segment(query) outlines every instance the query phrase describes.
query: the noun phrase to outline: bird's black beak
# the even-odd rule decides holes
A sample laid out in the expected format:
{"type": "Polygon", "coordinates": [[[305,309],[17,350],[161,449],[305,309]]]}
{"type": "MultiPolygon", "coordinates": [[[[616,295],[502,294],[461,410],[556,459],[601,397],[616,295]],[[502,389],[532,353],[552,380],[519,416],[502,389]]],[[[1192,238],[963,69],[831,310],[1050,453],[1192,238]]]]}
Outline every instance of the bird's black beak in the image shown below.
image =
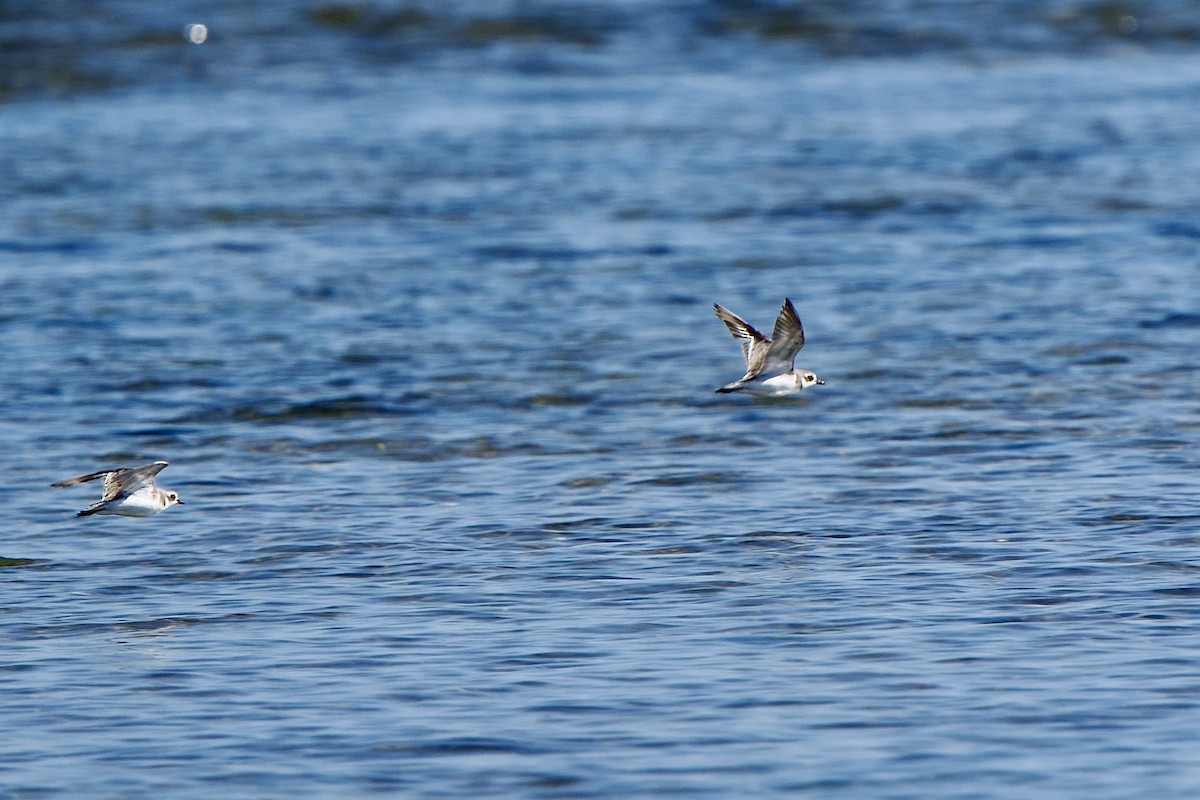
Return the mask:
{"type": "Polygon", "coordinates": [[[176,499],[176,504],[185,504],[183,500],[181,499],[176,499]]]}

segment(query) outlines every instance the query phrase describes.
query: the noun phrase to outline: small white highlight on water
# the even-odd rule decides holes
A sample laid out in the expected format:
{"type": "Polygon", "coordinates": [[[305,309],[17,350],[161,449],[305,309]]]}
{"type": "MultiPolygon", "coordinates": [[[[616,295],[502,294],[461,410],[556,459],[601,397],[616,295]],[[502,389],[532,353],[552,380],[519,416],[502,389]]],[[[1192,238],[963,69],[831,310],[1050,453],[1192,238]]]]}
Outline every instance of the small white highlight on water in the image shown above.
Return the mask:
{"type": "Polygon", "coordinates": [[[208,34],[208,29],[204,24],[195,23],[185,26],[185,36],[192,44],[201,44],[206,41],[208,34]]]}

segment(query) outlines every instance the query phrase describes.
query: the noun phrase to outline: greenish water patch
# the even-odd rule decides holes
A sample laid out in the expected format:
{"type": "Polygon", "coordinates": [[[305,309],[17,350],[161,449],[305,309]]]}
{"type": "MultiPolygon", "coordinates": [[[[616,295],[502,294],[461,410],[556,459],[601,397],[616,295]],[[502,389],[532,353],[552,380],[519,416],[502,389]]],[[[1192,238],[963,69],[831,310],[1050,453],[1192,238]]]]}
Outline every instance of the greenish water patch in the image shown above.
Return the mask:
{"type": "Polygon", "coordinates": [[[44,562],[43,560],[35,559],[14,558],[0,557],[0,567],[14,567],[27,566],[44,562]]]}

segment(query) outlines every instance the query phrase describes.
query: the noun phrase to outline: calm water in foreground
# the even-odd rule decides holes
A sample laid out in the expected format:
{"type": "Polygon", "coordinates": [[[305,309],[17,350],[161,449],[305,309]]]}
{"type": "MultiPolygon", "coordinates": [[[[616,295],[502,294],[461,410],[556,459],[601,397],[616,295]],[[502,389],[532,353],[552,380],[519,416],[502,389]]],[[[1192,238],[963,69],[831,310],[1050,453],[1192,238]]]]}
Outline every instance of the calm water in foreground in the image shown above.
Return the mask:
{"type": "Polygon", "coordinates": [[[296,15],[287,36],[214,12],[210,42],[186,45],[173,17],[160,38],[121,40],[84,65],[112,78],[43,92],[14,88],[0,104],[0,424],[2,537],[0,798],[689,797],[937,798],[1190,797],[1200,793],[1200,413],[1197,348],[1200,337],[1200,56],[1185,44],[1028,49],[967,41],[955,50],[850,53],[711,17],[722,4],[662,4],[667,23],[695,22],[694,38],[599,19],[597,39],[560,26],[443,43],[432,19],[390,17],[388,36],[366,34],[360,6],[278,7],[296,15]],[[742,373],[738,347],[710,311],[716,300],[768,330],[785,295],[796,301],[809,338],[798,362],[828,381],[800,397],[771,401],[712,393],[742,373]],[[104,466],[156,460],[188,504],[149,519],[73,518],[99,489],[50,490],[50,481],[104,466]]]}

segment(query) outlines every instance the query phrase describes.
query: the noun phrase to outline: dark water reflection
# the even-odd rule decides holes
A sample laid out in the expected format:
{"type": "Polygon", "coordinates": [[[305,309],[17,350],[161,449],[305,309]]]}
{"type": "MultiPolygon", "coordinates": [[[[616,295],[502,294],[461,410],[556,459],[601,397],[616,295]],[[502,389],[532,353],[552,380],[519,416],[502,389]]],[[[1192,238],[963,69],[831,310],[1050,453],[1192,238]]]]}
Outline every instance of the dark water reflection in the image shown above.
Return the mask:
{"type": "Polygon", "coordinates": [[[79,9],[12,4],[0,9],[0,439],[6,455],[4,715],[18,736],[0,745],[0,783],[15,796],[296,796],[731,797],[1187,796],[1196,790],[1197,510],[1197,186],[1195,14],[1191,3],[972,6],[750,3],[526,5],[499,13],[491,4],[201,4],[180,20],[141,4],[108,2],[79,9]],[[785,294],[798,304],[810,342],[798,360],[829,382],[794,399],[757,400],[712,393],[741,372],[738,349],[709,310],[716,300],[766,326],[785,294]],[[46,489],[49,482],[103,463],[170,459],[162,480],[188,503],[150,520],[73,519],[90,494],[46,489]],[[186,45],[179,31],[200,19],[212,30],[204,46],[186,45]]]}

